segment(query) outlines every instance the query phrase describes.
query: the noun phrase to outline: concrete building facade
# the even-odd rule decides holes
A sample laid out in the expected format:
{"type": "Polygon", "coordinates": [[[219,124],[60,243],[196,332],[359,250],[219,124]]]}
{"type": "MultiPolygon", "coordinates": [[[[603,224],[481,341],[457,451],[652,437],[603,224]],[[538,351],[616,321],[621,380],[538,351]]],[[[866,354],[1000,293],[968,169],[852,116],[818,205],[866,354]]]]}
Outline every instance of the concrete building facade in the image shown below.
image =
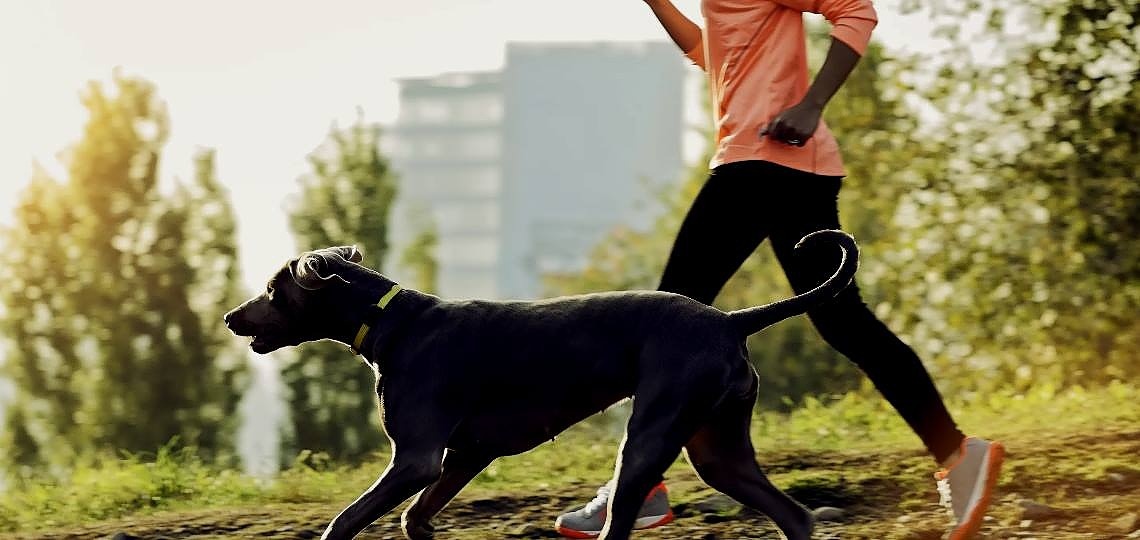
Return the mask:
{"type": "Polygon", "coordinates": [[[683,100],[687,68],[673,45],[666,43],[514,43],[507,46],[505,68],[499,72],[455,74],[400,80],[400,111],[395,125],[388,129],[384,147],[400,177],[398,200],[392,216],[393,255],[396,259],[426,221],[438,227],[439,295],[448,298],[532,299],[542,295],[541,274],[580,270],[590,250],[616,225],[646,226],[651,216],[649,201],[663,184],[675,182],[683,168],[683,100]]]}

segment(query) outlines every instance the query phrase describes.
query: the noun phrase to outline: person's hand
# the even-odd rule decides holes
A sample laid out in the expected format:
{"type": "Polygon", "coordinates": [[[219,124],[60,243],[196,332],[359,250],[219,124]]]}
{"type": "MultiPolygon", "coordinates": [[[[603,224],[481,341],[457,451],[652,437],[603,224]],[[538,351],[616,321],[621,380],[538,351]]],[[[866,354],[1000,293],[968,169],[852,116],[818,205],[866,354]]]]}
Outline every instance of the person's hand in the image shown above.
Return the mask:
{"type": "Polygon", "coordinates": [[[763,127],[759,133],[760,137],[768,136],[776,140],[795,146],[803,146],[811,138],[818,127],[822,112],[822,108],[806,102],[800,102],[777,115],[771,122],[763,127]]]}

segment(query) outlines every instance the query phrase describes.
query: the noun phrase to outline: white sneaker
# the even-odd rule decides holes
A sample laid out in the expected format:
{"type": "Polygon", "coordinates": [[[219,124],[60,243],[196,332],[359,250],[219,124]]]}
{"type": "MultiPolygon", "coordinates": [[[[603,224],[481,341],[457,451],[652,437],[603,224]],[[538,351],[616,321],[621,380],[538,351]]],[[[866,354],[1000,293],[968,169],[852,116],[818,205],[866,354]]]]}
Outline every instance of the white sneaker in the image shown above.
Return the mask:
{"type": "MultiPolygon", "coordinates": [[[[597,490],[597,496],[584,507],[578,510],[561,515],[556,519],[555,530],[561,535],[568,538],[585,539],[598,537],[606,521],[606,509],[612,486],[608,483],[597,490]]],[[[634,529],[645,529],[657,527],[670,523],[675,517],[670,508],[667,495],[668,491],[664,483],[659,483],[650,492],[642,506],[635,522],[634,529]]]]}
{"type": "Polygon", "coordinates": [[[946,507],[953,518],[954,525],[949,534],[949,540],[963,540],[971,537],[980,529],[986,511],[991,503],[1004,457],[1004,447],[999,443],[971,437],[963,440],[958,460],[947,468],[938,471],[935,475],[942,505],[946,507]]]}

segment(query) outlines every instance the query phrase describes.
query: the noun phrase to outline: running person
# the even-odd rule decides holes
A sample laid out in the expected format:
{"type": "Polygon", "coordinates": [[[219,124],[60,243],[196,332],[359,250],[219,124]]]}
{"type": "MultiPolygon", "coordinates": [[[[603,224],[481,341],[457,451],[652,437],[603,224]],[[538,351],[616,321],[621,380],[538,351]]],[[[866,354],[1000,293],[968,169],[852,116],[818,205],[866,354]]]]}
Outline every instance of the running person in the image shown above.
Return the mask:
{"type": "MultiPolygon", "coordinates": [[[[658,289],[685,295],[710,305],[726,282],[766,237],[770,239],[775,254],[795,292],[803,293],[824,280],[833,266],[833,253],[815,251],[792,256],[793,247],[805,234],[822,229],[839,229],[837,197],[845,171],[837,142],[821,118],[823,108],[846,79],[868,45],[877,16],[870,0],[702,0],[703,29],[683,15],[669,0],[644,0],[680,49],[708,74],[716,131],[716,145],[709,176],[681,224],[658,289]],[[802,17],[803,12],[821,13],[832,25],[830,50],[815,80],[809,85],[805,32],[802,17]]],[[[939,465],[938,488],[955,519],[950,539],[967,538],[980,527],[1004,456],[1000,443],[965,436],[955,424],[918,356],[873,315],[853,284],[832,301],[807,313],[824,340],[859,366],[923,442],[939,465]]],[[[604,523],[609,490],[607,485],[584,508],[559,516],[555,528],[566,537],[585,538],[597,537],[604,523]]],[[[651,490],[637,521],[638,528],[656,527],[673,520],[664,483],[651,490]]]]}

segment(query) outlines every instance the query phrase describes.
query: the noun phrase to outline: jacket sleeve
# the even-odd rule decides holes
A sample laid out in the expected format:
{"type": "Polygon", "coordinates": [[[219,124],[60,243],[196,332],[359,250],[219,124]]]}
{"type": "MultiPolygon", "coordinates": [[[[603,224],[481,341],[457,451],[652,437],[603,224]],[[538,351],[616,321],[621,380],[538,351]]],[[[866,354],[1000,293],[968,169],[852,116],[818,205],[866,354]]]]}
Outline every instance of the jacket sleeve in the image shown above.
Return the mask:
{"type": "Polygon", "coordinates": [[[808,12],[822,14],[832,25],[831,36],[843,42],[859,54],[864,54],[869,43],[872,32],[878,21],[877,15],[871,0],[774,0],[778,3],[786,7],[804,12],[808,12]]]}
{"type": "Polygon", "coordinates": [[[690,50],[685,52],[685,55],[697,66],[706,71],[705,46],[705,41],[704,32],[702,28],[700,39],[696,45],[690,50]]]}

